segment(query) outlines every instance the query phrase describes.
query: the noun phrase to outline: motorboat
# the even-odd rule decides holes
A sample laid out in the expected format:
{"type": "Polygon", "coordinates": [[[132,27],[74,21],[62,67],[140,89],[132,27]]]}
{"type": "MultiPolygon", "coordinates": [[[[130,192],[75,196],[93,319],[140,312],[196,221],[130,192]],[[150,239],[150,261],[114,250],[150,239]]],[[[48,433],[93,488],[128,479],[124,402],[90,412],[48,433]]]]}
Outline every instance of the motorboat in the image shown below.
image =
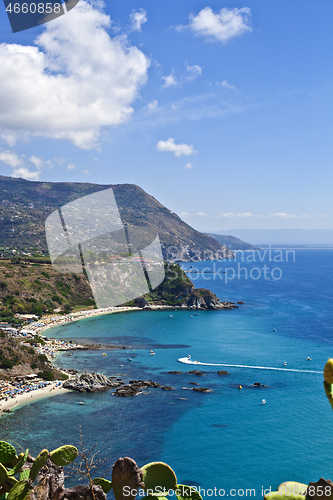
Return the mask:
{"type": "Polygon", "coordinates": [[[284,362],[284,366],[287,366],[287,362],[284,362]]]}
{"type": "Polygon", "coordinates": [[[262,399],[262,404],[266,404],[266,400],[264,399],[262,399]]]}
{"type": "Polygon", "coordinates": [[[309,357],[306,358],[307,361],[311,361],[311,358],[309,357]]]}
{"type": "Polygon", "coordinates": [[[80,405],[84,405],[84,402],[81,401],[77,403],[80,405]]]}
{"type": "Polygon", "coordinates": [[[187,359],[191,359],[191,355],[189,355],[188,354],[187,359]]]}
{"type": "Polygon", "coordinates": [[[106,356],[106,353],[101,354],[104,356],[106,356]]]}

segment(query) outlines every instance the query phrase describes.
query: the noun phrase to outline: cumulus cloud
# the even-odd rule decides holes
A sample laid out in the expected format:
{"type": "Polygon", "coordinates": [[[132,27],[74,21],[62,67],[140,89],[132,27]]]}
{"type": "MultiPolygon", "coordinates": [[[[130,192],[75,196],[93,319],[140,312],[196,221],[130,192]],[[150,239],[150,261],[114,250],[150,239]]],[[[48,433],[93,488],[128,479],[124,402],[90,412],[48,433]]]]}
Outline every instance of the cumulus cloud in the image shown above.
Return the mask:
{"type": "Polygon", "coordinates": [[[39,180],[40,177],[43,170],[52,168],[54,166],[50,160],[44,160],[44,158],[33,155],[27,160],[25,155],[18,156],[17,154],[11,151],[2,151],[0,154],[0,162],[1,162],[9,166],[13,169],[12,177],[18,178],[23,178],[29,180],[39,180]],[[35,172],[30,170],[32,164],[36,168],[35,172]]]}
{"type": "Polygon", "coordinates": [[[19,158],[17,154],[10,151],[2,151],[4,152],[0,152],[0,161],[13,168],[16,168],[23,164],[23,159],[19,158]]]}
{"type": "Polygon", "coordinates": [[[292,219],[290,218],[307,218],[310,216],[306,214],[298,215],[291,214],[280,212],[279,213],[271,214],[268,215],[268,217],[273,218],[292,219]]]}
{"type": "Polygon", "coordinates": [[[69,170],[73,170],[77,168],[75,165],[76,164],[71,163],[67,165],[67,169],[69,170]]]}
{"type": "Polygon", "coordinates": [[[191,163],[187,163],[185,166],[185,168],[191,170],[193,168],[191,163]]]}
{"type": "MultiPolygon", "coordinates": [[[[204,7],[197,15],[191,14],[188,27],[194,32],[196,36],[203,36],[209,41],[218,41],[224,43],[228,42],[231,39],[252,31],[250,24],[251,9],[246,7],[242,8],[235,8],[231,9],[227,8],[223,8],[219,11],[215,12],[209,7],[204,7]]],[[[180,26],[179,29],[185,28],[184,26],[180,26]]]]}
{"type": "Polygon", "coordinates": [[[184,155],[188,156],[196,154],[196,152],[194,149],[193,145],[189,145],[185,143],[181,144],[177,144],[175,143],[175,139],[171,138],[170,138],[166,141],[159,141],[156,146],[156,150],[163,152],[167,151],[169,152],[173,152],[175,156],[179,157],[184,155]]]}
{"type": "Polygon", "coordinates": [[[133,11],[130,16],[131,26],[132,31],[141,31],[141,25],[148,21],[147,15],[147,11],[141,8],[139,11],[133,11]]]}
{"type": "Polygon", "coordinates": [[[83,173],[87,175],[91,175],[89,171],[87,170],[83,170],[83,173]]]}
{"type": "Polygon", "coordinates": [[[111,38],[107,31],[111,23],[110,18],[87,0],[81,0],[71,13],[46,24],[45,30],[35,41],[36,46],[28,46],[4,43],[0,44],[0,135],[13,141],[13,135],[25,133],[61,139],[68,139],[80,148],[89,149],[96,146],[101,128],[105,126],[116,126],[129,120],[133,112],[132,103],[138,95],[140,87],[146,82],[149,60],[136,46],[130,46],[124,37],[111,38]]]}

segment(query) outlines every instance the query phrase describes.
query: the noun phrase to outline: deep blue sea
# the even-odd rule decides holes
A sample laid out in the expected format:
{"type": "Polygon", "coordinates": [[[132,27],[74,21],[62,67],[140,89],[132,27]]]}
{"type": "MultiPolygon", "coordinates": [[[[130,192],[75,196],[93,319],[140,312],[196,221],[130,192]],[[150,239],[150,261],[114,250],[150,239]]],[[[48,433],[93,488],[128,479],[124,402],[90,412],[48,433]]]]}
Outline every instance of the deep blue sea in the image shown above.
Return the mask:
{"type": "Polygon", "coordinates": [[[52,449],[66,443],[78,445],[80,424],[87,449],[96,443],[101,457],[110,457],[110,466],[119,456],[131,456],[140,466],[155,460],[167,462],[175,469],[179,483],[197,485],[204,489],[225,489],[225,496],[244,497],[247,489],[256,489],[255,498],[262,498],[262,487],[276,489],[281,482],[291,480],[307,483],[323,477],[333,479],[332,457],[333,441],[333,413],[324,393],[322,370],[327,359],[333,355],[333,249],[289,251],[287,260],[286,250],[243,254],[235,261],[196,262],[182,264],[183,269],[214,270],[218,273],[189,274],[196,286],[210,289],[222,300],[243,301],[236,310],[200,311],[195,317],[192,311],[136,312],[103,316],[70,324],[49,330],[46,334],[53,337],[131,346],[128,350],[106,351],[107,357],[100,351],[77,352],[74,356],[61,355],[56,359],[59,366],[103,373],[107,375],[122,374],[123,379],[149,379],[174,386],[175,391],[148,389],[135,398],[116,398],[109,392],[94,395],[70,393],[38,401],[20,408],[0,422],[2,434],[36,453],[45,447],[52,449]],[[179,363],[177,359],[190,354],[192,359],[208,364],[199,366],[206,374],[198,376],[185,373],[196,367],[179,363]],[[193,387],[191,381],[214,390],[210,393],[197,393],[183,387],[193,387]],[[275,370],[252,368],[210,366],[209,363],[279,368],[275,370]],[[217,369],[228,369],[230,375],[218,376],[217,369]],[[263,388],[251,387],[256,381],[268,386],[263,388]],[[173,370],[182,370],[183,374],[167,374],[173,370]],[[126,360],[134,354],[133,362],[126,360]],[[152,348],[156,356],[149,355],[152,348]]]}

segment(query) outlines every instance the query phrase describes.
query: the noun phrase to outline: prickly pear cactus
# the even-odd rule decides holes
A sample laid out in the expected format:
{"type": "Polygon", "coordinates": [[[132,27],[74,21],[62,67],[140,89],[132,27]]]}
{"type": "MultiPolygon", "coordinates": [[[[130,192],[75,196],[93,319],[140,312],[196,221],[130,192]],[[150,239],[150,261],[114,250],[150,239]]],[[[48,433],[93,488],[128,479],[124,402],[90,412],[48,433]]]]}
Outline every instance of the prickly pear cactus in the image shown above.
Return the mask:
{"type": "Polygon", "coordinates": [[[36,479],[38,474],[40,470],[45,464],[49,456],[49,453],[47,449],[43,449],[36,458],[30,470],[29,478],[32,482],[36,479]]]}
{"type": "Polygon", "coordinates": [[[20,470],[26,461],[28,456],[29,451],[28,448],[24,454],[23,453],[18,456],[19,460],[16,465],[12,469],[8,471],[8,476],[13,476],[17,474],[20,470]]]}
{"type": "Polygon", "coordinates": [[[264,499],[267,500],[306,500],[306,492],[308,487],[306,484],[290,481],[286,481],[288,482],[284,482],[279,486],[277,491],[269,493],[270,494],[265,495],[264,499]]]}
{"type": "Polygon", "coordinates": [[[332,358],[328,360],[324,368],[324,377],[325,381],[329,384],[333,384],[333,360],[332,358]]]}
{"type": "Polygon", "coordinates": [[[193,487],[185,485],[177,485],[175,492],[176,496],[178,500],[202,500],[202,498],[200,494],[193,487]]]}
{"type": "Polygon", "coordinates": [[[8,495],[7,500],[23,500],[27,497],[29,493],[32,488],[28,481],[20,481],[11,489],[8,495]]]}
{"type": "Polygon", "coordinates": [[[331,406],[333,410],[333,359],[329,359],[326,364],[324,368],[324,389],[327,397],[331,405],[331,406]]]}
{"type": "Polygon", "coordinates": [[[27,480],[29,479],[30,471],[30,469],[25,469],[20,473],[19,478],[20,481],[27,480]]]}
{"type": "Polygon", "coordinates": [[[105,494],[109,493],[109,492],[112,488],[112,482],[103,478],[94,478],[93,480],[94,484],[98,485],[101,487],[105,494]]]}
{"type": "Polygon", "coordinates": [[[2,486],[4,492],[7,493],[11,491],[11,490],[18,482],[15,477],[8,477],[4,484],[2,486]]]}
{"type": "Polygon", "coordinates": [[[142,472],[134,460],[128,457],[120,458],[112,465],[112,486],[114,495],[116,500],[135,500],[137,493],[139,487],[143,487],[142,478],[142,472]]]}
{"type": "Polygon", "coordinates": [[[148,464],[147,464],[141,468],[143,475],[144,491],[150,495],[157,496],[161,496],[166,495],[168,491],[176,489],[177,483],[177,479],[175,474],[172,468],[166,464],[162,462],[153,462],[148,464]]]}
{"type": "Polygon", "coordinates": [[[78,451],[76,447],[71,445],[64,445],[55,450],[53,450],[50,454],[50,458],[52,462],[56,465],[60,466],[64,466],[69,464],[75,460],[78,454],[78,451]]]}
{"type": "Polygon", "coordinates": [[[16,454],[16,451],[14,447],[10,444],[4,441],[0,441],[0,461],[2,464],[6,464],[10,462],[11,460],[15,458],[16,454]]]}
{"type": "Polygon", "coordinates": [[[0,463],[0,484],[3,485],[7,479],[8,477],[8,472],[6,468],[0,463]]]}

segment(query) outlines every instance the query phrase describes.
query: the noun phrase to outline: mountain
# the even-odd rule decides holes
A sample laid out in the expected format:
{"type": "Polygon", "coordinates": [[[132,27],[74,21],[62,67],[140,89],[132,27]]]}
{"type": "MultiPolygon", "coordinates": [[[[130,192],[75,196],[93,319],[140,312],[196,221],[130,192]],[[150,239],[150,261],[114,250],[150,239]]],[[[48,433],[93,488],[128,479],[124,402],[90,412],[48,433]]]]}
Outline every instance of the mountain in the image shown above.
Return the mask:
{"type": "Polygon", "coordinates": [[[114,193],[123,224],[128,225],[137,225],[154,230],[159,236],[163,250],[164,258],[176,260],[187,260],[194,256],[206,260],[218,256],[228,258],[234,258],[234,254],[208,235],[200,233],[181,220],[179,216],[169,210],[138,186],[131,184],[103,185],[84,183],[68,183],[34,182],[18,178],[0,176],[0,237],[1,247],[27,251],[41,251],[47,254],[47,248],[44,224],[47,217],[55,210],[70,202],[89,194],[112,188],[114,193]]]}
{"type": "Polygon", "coordinates": [[[325,229],[299,229],[295,228],[291,229],[235,229],[216,231],[217,234],[232,235],[247,241],[254,245],[267,246],[285,246],[314,247],[333,247],[333,230],[325,229]]]}
{"type": "Polygon", "coordinates": [[[205,233],[209,236],[215,239],[221,244],[232,250],[260,250],[260,248],[244,241],[236,237],[228,235],[205,233]]]}

